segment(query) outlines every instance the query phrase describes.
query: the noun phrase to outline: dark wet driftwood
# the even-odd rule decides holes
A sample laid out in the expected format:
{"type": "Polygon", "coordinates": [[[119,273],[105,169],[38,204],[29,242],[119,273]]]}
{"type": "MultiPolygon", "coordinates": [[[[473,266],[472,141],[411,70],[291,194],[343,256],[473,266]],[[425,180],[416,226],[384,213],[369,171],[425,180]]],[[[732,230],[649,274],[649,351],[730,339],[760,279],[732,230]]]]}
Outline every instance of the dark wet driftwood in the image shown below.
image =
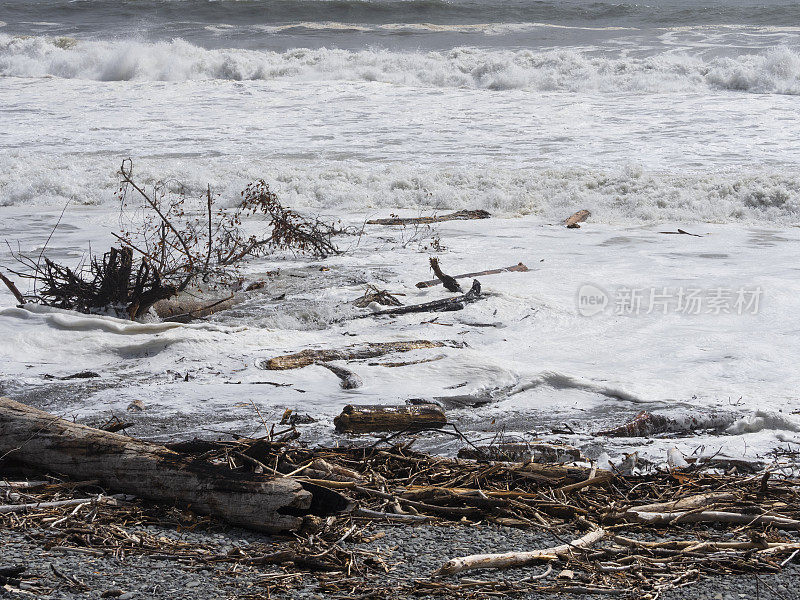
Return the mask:
{"type": "MultiPolygon", "coordinates": [[[[486,270],[484,271],[467,273],[453,276],[454,279],[474,278],[484,276],[509,272],[525,272],[529,271],[527,266],[520,262],[516,265],[504,268],[486,270]]],[[[441,280],[437,278],[437,279],[422,281],[417,283],[416,287],[421,289],[443,284],[441,280]]]]}
{"type": "Polygon", "coordinates": [[[458,296],[424,303],[415,305],[409,305],[377,311],[355,317],[360,318],[373,316],[388,315],[399,315],[412,313],[429,312],[444,312],[462,310],[466,304],[479,300],[481,297],[481,287],[479,281],[475,279],[470,290],[465,294],[458,296]]]}
{"type": "Polygon", "coordinates": [[[409,406],[356,406],[348,405],[334,421],[337,431],[349,433],[358,433],[394,431],[411,431],[442,427],[447,424],[447,419],[443,411],[439,406],[431,404],[421,404],[409,406]]]}

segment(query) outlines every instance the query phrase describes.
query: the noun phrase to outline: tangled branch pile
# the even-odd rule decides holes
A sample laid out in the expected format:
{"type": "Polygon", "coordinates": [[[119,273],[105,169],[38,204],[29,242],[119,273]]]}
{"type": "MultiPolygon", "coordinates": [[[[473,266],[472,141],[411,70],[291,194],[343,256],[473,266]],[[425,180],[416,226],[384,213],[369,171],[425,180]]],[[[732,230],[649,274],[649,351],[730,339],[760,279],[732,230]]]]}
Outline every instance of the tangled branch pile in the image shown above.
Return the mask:
{"type": "Polygon", "coordinates": [[[210,186],[199,204],[190,209],[185,189],[173,194],[164,182],[157,182],[149,192],[134,179],[132,161],[126,158],[119,171],[122,232],[112,234],[121,243],[121,248],[112,248],[100,258],[91,255],[87,264],[74,269],[56,263],[45,256],[33,258],[17,253],[16,258],[23,268],[10,271],[20,277],[33,281],[33,293],[21,295],[22,300],[87,313],[109,313],[134,319],[144,316],[154,303],[171,297],[193,285],[202,283],[212,287],[225,286],[231,282],[237,266],[244,259],[262,256],[272,251],[287,250],[322,258],[339,253],[331,238],[342,230],[316,219],[309,219],[283,206],[264,180],[246,186],[239,205],[231,210],[215,207],[210,186]],[[260,216],[266,218],[266,230],[250,234],[244,232],[245,224],[260,216]]]}
{"type": "MultiPolygon", "coordinates": [[[[202,546],[147,537],[145,533],[123,531],[115,523],[153,522],[159,509],[139,503],[122,507],[109,503],[93,508],[91,524],[67,507],[34,510],[23,518],[0,515],[0,527],[29,529],[51,521],[48,543],[103,555],[123,553],[166,556],[197,565],[225,562],[251,566],[281,564],[285,575],[314,571],[321,591],[350,598],[355,590],[378,591],[386,597],[407,597],[412,594],[462,598],[538,592],[594,593],[653,599],[665,590],[690,584],[706,575],[780,572],[800,548],[796,533],[800,528],[800,481],[771,474],[745,477],[705,472],[678,472],[624,477],[580,467],[541,463],[481,462],[434,457],[409,450],[408,446],[312,449],[291,445],[297,433],[290,429],[266,438],[219,442],[197,440],[170,445],[173,450],[238,471],[294,477],[304,485],[328,490],[329,496],[315,510],[328,518],[306,517],[306,529],[292,541],[279,544],[252,544],[247,550],[223,555],[202,546]],[[488,523],[525,530],[541,531],[562,541],[560,545],[495,555],[466,556],[445,562],[437,572],[398,585],[384,583],[390,555],[350,545],[373,540],[376,532],[367,528],[368,523],[452,527],[488,523]],[[452,575],[466,570],[522,566],[536,563],[551,565],[541,577],[513,578],[451,579],[452,575]],[[74,530],[86,531],[88,535],[72,536],[74,530]]],[[[184,513],[183,521],[208,526],[214,522],[184,513]]]]}

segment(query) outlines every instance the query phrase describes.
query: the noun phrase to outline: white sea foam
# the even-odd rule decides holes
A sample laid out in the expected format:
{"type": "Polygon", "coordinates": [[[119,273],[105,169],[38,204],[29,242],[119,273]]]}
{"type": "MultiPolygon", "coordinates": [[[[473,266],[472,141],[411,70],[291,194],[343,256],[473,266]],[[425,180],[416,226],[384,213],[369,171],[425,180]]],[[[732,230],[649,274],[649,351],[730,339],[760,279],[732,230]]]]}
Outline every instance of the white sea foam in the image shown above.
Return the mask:
{"type": "Polygon", "coordinates": [[[412,86],[502,90],[523,88],[546,91],[661,92],[681,90],[730,90],[766,93],[800,94],[800,54],[786,47],[778,47],[760,54],[710,59],[682,54],[665,53],[646,58],[608,58],[574,50],[554,50],[546,51],[461,48],[440,52],[396,52],[385,50],[296,49],[284,52],[259,51],[238,49],[207,50],[178,39],[168,42],[146,43],[134,41],[83,41],[73,46],[45,37],[15,37],[0,34],[0,77],[38,77],[49,76],[107,81],[255,80],[294,79],[303,81],[320,80],[378,81],[412,86]]]}
{"type": "MultiPolygon", "coordinates": [[[[220,203],[234,203],[248,182],[264,177],[286,204],[309,211],[377,211],[402,208],[422,211],[479,208],[504,216],[534,214],[557,221],[577,205],[592,210],[594,221],[611,223],[654,222],[674,220],[757,223],[795,223],[800,221],[800,175],[790,173],[736,170],[710,173],[667,173],[646,171],[634,164],[604,171],[588,169],[443,168],[389,163],[382,165],[342,162],[258,161],[247,158],[218,160],[171,158],[137,162],[137,175],[148,185],[159,179],[183,183],[191,194],[203,192],[209,183],[220,193],[220,203]]],[[[112,160],[84,161],[65,164],[25,153],[0,156],[0,206],[84,204],[114,204],[119,183],[112,160]]]]}

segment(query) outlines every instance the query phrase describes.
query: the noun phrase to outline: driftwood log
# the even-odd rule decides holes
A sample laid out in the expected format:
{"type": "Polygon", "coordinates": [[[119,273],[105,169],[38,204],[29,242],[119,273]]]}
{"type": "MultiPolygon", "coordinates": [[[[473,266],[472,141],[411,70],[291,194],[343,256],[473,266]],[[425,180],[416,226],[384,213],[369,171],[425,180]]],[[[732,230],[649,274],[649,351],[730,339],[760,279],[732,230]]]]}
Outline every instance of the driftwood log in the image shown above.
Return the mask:
{"type": "Polygon", "coordinates": [[[414,305],[409,305],[377,311],[361,315],[355,318],[360,318],[385,315],[399,315],[412,313],[429,312],[442,312],[462,310],[466,304],[477,301],[481,298],[481,287],[479,281],[475,279],[470,290],[465,294],[457,296],[414,305]]]}
{"type": "Polygon", "coordinates": [[[296,529],[302,522],[302,516],[311,506],[312,494],[291,478],[273,478],[259,475],[236,473],[226,468],[194,460],[157,444],[142,441],[77,424],[6,398],[0,398],[0,457],[7,457],[29,466],[79,479],[94,479],[109,490],[126,493],[152,500],[174,502],[190,507],[195,512],[216,516],[236,525],[262,531],[279,531],[296,529]]]}
{"type": "Polygon", "coordinates": [[[523,552],[513,552],[493,554],[483,554],[466,556],[452,559],[445,564],[434,575],[450,575],[468,570],[485,569],[499,569],[525,566],[538,561],[548,561],[567,556],[575,549],[586,548],[606,537],[606,531],[601,528],[596,528],[583,536],[567,544],[538,550],[523,552]]]}
{"type": "Polygon", "coordinates": [[[583,222],[591,215],[590,211],[584,209],[579,211],[575,213],[565,220],[564,225],[568,228],[580,228],[579,223],[583,222]]]}
{"type": "Polygon", "coordinates": [[[453,292],[464,292],[455,278],[446,274],[442,271],[437,258],[431,257],[429,261],[432,270],[437,278],[448,291],[453,292]]]}
{"type": "Polygon", "coordinates": [[[344,408],[341,414],[333,420],[337,431],[345,433],[358,433],[394,431],[416,431],[432,428],[440,428],[448,423],[445,414],[439,406],[431,404],[421,404],[408,406],[357,406],[349,405],[344,408]]]}
{"type": "MultiPolygon", "coordinates": [[[[453,279],[473,278],[509,272],[525,272],[529,271],[527,266],[520,262],[516,265],[504,268],[493,269],[477,272],[467,273],[453,276],[453,279]]],[[[416,287],[421,289],[443,284],[439,278],[416,283],[416,287]]]]}
{"type": "Polygon", "coordinates": [[[485,460],[509,462],[525,462],[530,461],[538,463],[565,463],[578,461],[583,458],[579,449],[572,446],[560,444],[550,444],[542,442],[524,443],[513,442],[487,446],[468,446],[460,449],[457,454],[458,458],[478,460],[485,460]]]}
{"type": "Polygon", "coordinates": [[[371,220],[366,221],[367,224],[382,225],[396,225],[429,224],[446,221],[455,220],[466,220],[485,219],[491,216],[486,210],[464,210],[444,215],[424,217],[404,218],[396,217],[371,220]]]}
{"type": "Polygon", "coordinates": [[[363,386],[363,382],[357,374],[345,368],[330,363],[318,362],[319,365],[327,369],[337,376],[340,380],[340,385],[342,389],[356,389],[363,386]]]}
{"type": "Polygon", "coordinates": [[[260,362],[258,367],[268,370],[284,370],[304,367],[312,364],[337,360],[355,360],[372,358],[398,352],[407,352],[412,350],[433,348],[445,346],[445,342],[435,342],[424,340],[414,340],[379,343],[372,343],[351,346],[339,349],[317,350],[308,349],[297,353],[277,357],[260,362]]]}

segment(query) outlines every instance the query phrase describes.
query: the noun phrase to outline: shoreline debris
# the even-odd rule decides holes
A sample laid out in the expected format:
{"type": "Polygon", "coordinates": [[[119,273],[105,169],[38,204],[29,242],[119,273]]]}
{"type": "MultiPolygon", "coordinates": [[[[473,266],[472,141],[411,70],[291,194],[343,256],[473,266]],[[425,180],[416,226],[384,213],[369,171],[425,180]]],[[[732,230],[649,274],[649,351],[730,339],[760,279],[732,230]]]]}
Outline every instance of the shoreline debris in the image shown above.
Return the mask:
{"type": "Polygon", "coordinates": [[[258,362],[259,368],[267,370],[284,370],[300,368],[316,363],[340,360],[357,360],[373,358],[392,353],[400,353],[420,349],[438,348],[448,345],[457,345],[457,342],[448,342],[421,340],[414,340],[410,341],[404,341],[369,343],[337,349],[317,350],[308,349],[292,354],[280,356],[258,362]]]}
{"type": "Polygon", "coordinates": [[[377,405],[357,406],[349,405],[345,406],[341,414],[334,419],[335,430],[341,433],[365,433],[372,432],[405,431],[413,432],[427,429],[444,427],[447,423],[447,418],[442,408],[434,404],[416,404],[412,405],[389,406],[377,405]]]}
{"type": "Polygon", "coordinates": [[[491,214],[487,211],[478,209],[479,210],[463,210],[443,215],[423,217],[412,217],[408,218],[394,217],[379,219],[367,220],[365,224],[376,225],[399,225],[422,224],[429,224],[454,220],[474,220],[490,218],[491,214]]]}
{"type": "Polygon", "coordinates": [[[362,318],[375,316],[394,315],[400,315],[412,313],[427,312],[445,312],[462,310],[466,304],[474,302],[482,298],[480,281],[475,279],[469,291],[460,296],[453,297],[437,300],[415,305],[409,305],[386,309],[356,316],[355,318],[362,318]]]}
{"type": "MultiPolygon", "coordinates": [[[[486,270],[484,271],[467,273],[453,276],[454,279],[474,278],[491,275],[509,272],[528,272],[530,269],[521,262],[516,265],[504,268],[486,270]]],[[[421,289],[443,284],[441,280],[437,278],[437,279],[422,281],[415,284],[417,288],[421,289]]]]}

